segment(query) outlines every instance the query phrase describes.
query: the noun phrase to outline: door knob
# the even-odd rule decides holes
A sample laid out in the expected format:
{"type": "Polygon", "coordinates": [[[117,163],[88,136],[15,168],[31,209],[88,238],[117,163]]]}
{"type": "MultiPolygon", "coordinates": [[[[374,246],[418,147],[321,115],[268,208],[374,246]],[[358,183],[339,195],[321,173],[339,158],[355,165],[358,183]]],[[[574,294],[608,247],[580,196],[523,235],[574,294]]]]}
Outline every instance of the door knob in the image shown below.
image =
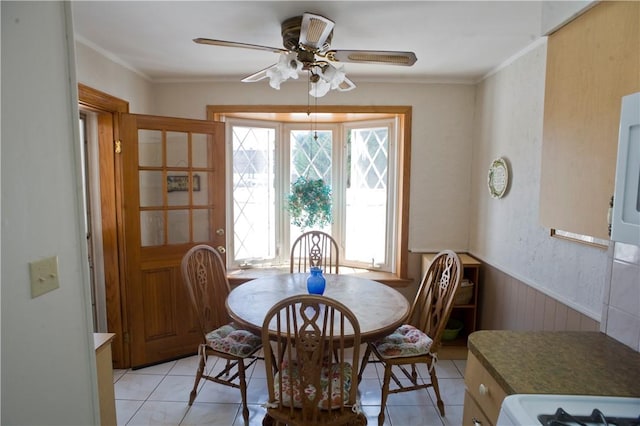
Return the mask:
{"type": "Polygon", "coordinates": [[[218,236],[222,236],[226,233],[225,232],[223,228],[219,228],[215,231],[218,236]]]}
{"type": "Polygon", "coordinates": [[[485,396],[489,394],[489,389],[486,385],[482,384],[480,384],[479,387],[479,394],[485,396]]]}
{"type": "Polygon", "coordinates": [[[218,246],[217,248],[218,252],[222,254],[226,253],[226,251],[225,247],[221,246],[218,246]]]}

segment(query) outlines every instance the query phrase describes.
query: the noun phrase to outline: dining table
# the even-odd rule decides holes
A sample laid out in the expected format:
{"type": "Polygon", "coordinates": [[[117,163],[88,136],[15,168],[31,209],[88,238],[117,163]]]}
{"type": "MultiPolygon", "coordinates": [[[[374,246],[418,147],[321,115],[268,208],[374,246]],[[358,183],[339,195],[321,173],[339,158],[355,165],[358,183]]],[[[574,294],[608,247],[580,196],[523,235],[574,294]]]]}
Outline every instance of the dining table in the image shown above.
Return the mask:
{"type": "MultiPolygon", "coordinates": [[[[358,320],[360,328],[360,338],[363,343],[373,341],[391,333],[406,320],[410,306],[408,300],[402,293],[387,285],[354,275],[338,274],[324,274],[326,281],[324,296],[337,300],[350,309],[358,320]]],[[[307,279],[309,275],[304,273],[283,273],[253,279],[234,288],[229,294],[226,301],[227,310],[234,321],[243,327],[260,334],[266,314],[276,303],[290,296],[309,294],[307,288],[307,279]]]]}

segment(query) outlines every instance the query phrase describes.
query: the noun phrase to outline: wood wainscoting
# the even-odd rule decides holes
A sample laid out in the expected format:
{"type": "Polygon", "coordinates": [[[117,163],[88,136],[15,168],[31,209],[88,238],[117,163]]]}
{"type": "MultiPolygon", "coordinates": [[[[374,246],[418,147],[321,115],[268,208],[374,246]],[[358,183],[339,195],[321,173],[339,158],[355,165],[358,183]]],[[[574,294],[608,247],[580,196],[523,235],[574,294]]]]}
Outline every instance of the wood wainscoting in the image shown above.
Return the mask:
{"type": "Polygon", "coordinates": [[[589,317],[545,294],[517,279],[485,263],[481,272],[482,290],[480,294],[479,329],[494,329],[548,331],[600,331],[600,322],[589,317]]]}

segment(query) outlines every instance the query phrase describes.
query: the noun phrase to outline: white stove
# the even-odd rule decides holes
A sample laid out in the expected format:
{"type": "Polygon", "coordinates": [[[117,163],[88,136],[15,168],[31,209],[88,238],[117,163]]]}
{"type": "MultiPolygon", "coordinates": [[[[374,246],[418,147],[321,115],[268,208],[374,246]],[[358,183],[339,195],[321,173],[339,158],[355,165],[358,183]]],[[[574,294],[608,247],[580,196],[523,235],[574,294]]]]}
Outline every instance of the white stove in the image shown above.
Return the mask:
{"type": "Polygon", "coordinates": [[[547,425],[551,426],[570,425],[590,426],[595,425],[640,426],[640,398],[571,395],[523,394],[508,395],[502,404],[497,423],[498,426],[534,426],[547,425]]]}

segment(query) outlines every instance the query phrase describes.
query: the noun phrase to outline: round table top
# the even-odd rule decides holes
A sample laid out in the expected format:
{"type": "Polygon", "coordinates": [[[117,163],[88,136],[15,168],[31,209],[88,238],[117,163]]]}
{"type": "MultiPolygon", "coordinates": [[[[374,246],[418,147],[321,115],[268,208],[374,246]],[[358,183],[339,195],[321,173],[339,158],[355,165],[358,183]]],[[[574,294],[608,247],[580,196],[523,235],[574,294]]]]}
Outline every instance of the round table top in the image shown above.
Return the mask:
{"type": "MultiPolygon", "coordinates": [[[[330,297],[344,304],[354,313],[360,325],[362,342],[371,341],[389,334],[404,322],[409,310],[409,303],[405,296],[393,288],[375,281],[350,275],[332,274],[324,274],[326,285],[324,296],[330,297]]],[[[307,294],[306,280],[309,274],[300,273],[292,274],[287,273],[263,277],[241,284],[230,292],[226,302],[227,308],[234,321],[255,332],[260,333],[265,316],[269,309],[278,302],[289,296],[307,294]]]]}

